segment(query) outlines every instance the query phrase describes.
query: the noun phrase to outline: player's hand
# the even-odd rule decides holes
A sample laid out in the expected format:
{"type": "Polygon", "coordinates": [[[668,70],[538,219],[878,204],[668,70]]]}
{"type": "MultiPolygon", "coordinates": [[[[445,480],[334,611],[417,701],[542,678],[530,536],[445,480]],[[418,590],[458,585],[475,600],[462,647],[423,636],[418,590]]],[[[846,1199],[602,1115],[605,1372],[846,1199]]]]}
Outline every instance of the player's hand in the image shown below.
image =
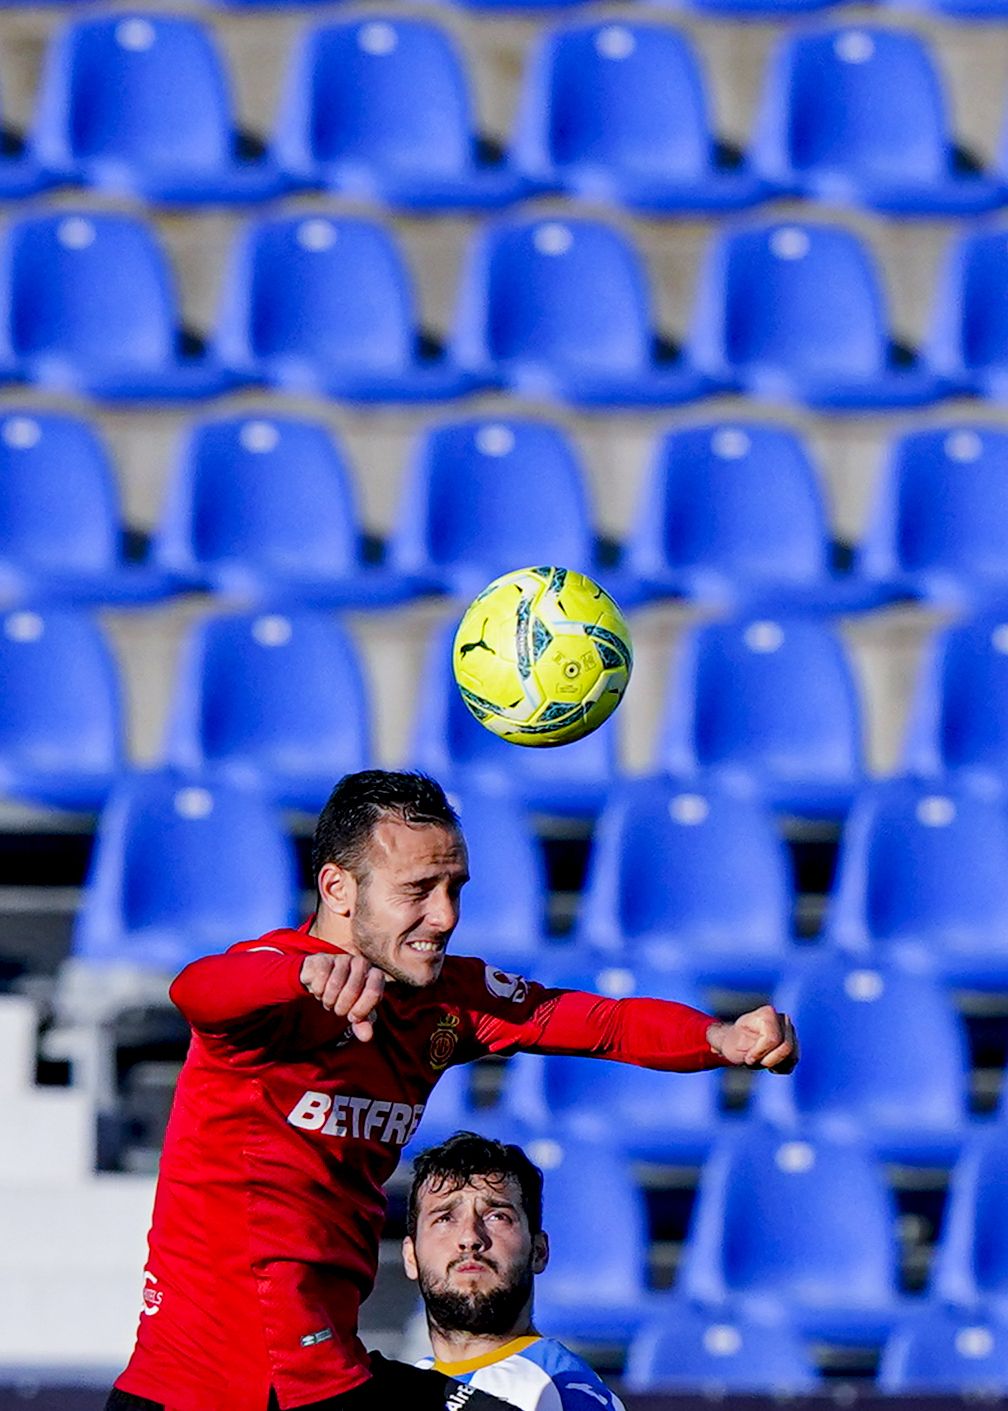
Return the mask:
{"type": "Polygon", "coordinates": [[[788,1016],[780,1013],[768,1004],[743,1015],[732,1023],[722,1022],[713,1024],[708,1031],[708,1039],[713,1049],[734,1065],[767,1069],[778,1074],[790,1074],[799,1062],[799,1045],[793,1024],[788,1016]]]}
{"type": "Polygon", "coordinates": [[[325,1008],[337,1016],[347,1018],[357,1040],[368,1042],[373,1036],[377,1005],[382,997],[385,981],[384,973],[361,956],[353,956],[344,953],[332,954],[318,952],[305,957],[300,974],[301,983],[325,1008]]]}

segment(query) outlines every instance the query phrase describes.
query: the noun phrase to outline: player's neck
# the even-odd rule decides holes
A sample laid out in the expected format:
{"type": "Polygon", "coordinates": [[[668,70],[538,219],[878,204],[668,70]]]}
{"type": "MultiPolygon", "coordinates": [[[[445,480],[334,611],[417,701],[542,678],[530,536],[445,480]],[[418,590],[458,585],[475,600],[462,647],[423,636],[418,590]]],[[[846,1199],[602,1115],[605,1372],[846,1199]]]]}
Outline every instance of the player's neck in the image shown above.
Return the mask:
{"type": "Polygon", "coordinates": [[[530,1305],[523,1312],[510,1330],[499,1334],[480,1334],[459,1330],[443,1329],[429,1324],[429,1330],[433,1354],[438,1363],[454,1365],[489,1356],[517,1339],[537,1335],[532,1322],[530,1305]]]}
{"type": "Polygon", "coordinates": [[[352,938],[352,928],[348,919],[332,915],[324,908],[320,907],[308,931],[309,935],[351,954],[360,953],[352,938]]]}

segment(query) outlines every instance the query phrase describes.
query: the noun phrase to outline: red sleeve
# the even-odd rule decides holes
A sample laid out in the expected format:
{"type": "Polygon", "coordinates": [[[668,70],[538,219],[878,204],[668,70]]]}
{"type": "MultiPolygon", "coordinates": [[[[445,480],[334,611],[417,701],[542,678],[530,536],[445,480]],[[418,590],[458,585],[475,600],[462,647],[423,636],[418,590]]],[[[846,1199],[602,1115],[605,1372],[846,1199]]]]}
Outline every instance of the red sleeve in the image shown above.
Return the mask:
{"type": "Polygon", "coordinates": [[[469,1016],[477,1052],[501,1054],[518,1051],[600,1057],[660,1070],[687,1072],[732,1066],[711,1048],[706,1036],[714,1017],[685,1005],[651,998],[614,999],[578,991],[552,989],[486,968],[496,987],[471,1005],[469,1016]],[[497,982],[514,979],[513,988],[497,982]]]}
{"type": "Polygon", "coordinates": [[[169,996],[193,1028],[210,1033],[222,1032],[241,1023],[260,1010],[288,1003],[305,995],[299,976],[305,956],[265,948],[209,956],[196,960],[183,969],[170,986],[169,996]]]}

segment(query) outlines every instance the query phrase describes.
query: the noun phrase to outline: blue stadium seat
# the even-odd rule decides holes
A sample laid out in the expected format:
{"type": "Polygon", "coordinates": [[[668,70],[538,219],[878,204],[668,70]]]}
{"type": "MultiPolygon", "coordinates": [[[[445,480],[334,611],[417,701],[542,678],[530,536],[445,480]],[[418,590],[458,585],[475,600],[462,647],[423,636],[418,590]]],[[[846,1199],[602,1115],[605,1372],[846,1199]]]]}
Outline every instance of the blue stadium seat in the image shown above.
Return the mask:
{"type": "Polygon", "coordinates": [[[985,1399],[1008,1394],[1008,1322],[989,1317],[981,1308],[972,1313],[931,1303],[909,1314],[897,1323],[883,1348],[876,1383],[881,1393],[905,1397],[912,1393],[961,1397],[974,1395],[985,1399]]]}
{"type": "Polygon", "coordinates": [[[637,1334],[628,1351],[624,1383],[633,1392],[701,1391],[718,1398],[729,1392],[780,1396],[815,1392],[819,1383],[818,1372],[802,1341],[785,1321],[769,1319],[739,1318],[697,1308],[673,1295],[637,1334]]]}
{"type": "Polygon", "coordinates": [[[967,1132],[969,1059],[963,1027],[948,995],[933,979],[886,963],[871,967],[845,957],[818,954],[785,982],[773,1000],[779,1010],[790,1015],[802,1040],[802,1062],[788,1083],[760,1083],[756,1095],[757,1112],[784,1129],[842,1137],[851,1134],[861,1137],[884,1161],[931,1166],[951,1165],[967,1132]]]}
{"type": "Polygon", "coordinates": [[[900,1308],[895,1210],[881,1171],[858,1143],[786,1136],[756,1122],[721,1144],[704,1167],[676,1291],[697,1303],[738,1313],[783,1313],[800,1332],[838,1345],[880,1342],[900,1308]]]}
{"type": "Polygon", "coordinates": [[[194,423],[183,438],[162,519],[152,545],[152,560],[181,588],[212,591],[243,599],[289,605],[374,606],[398,599],[403,586],[363,561],[360,526],[349,470],[342,448],[325,425],[310,421],[252,413],[194,423]]]}
{"type": "Polygon", "coordinates": [[[396,524],[387,547],[388,570],[402,577],[414,592],[445,592],[467,601],[499,575],[524,564],[555,563],[595,573],[595,542],[584,471],[574,448],[563,431],[550,424],[525,420],[479,418],[432,425],[418,440],[409,465],[396,524]]]}
{"type": "Polygon", "coordinates": [[[257,791],[217,780],[209,781],[166,771],[125,776],[111,794],[102,815],[82,904],[76,919],[72,945],[74,957],[91,965],[123,964],[143,970],[173,973],[193,959],[278,927],[296,924],[296,872],[293,850],[273,810],[257,791]]]}
{"type": "Polygon", "coordinates": [[[710,386],[673,350],[658,346],[645,270],[639,251],[617,229],[589,219],[521,218],[500,219],[482,230],[471,245],[462,281],[450,352],[457,366],[474,380],[525,395],[588,405],[671,405],[698,396],[710,386]]]}
{"type": "Polygon", "coordinates": [[[232,381],[201,352],[191,351],[179,324],[179,307],[170,266],[152,230],[139,220],[123,214],[61,211],[20,217],[9,225],[0,244],[0,305],[5,310],[0,335],[0,375],[32,381],[50,390],[116,400],[172,400],[204,397],[224,390],[232,381]]]}
{"type": "Polygon", "coordinates": [[[788,221],[735,228],[716,236],[709,247],[700,277],[688,349],[695,366],[712,381],[756,396],[799,403],[822,409],[864,409],[921,405],[933,401],[943,389],[939,381],[921,366],[917,358],[896,348],[890,340],[882,291],[873,259],[858,235],[838,226],[788,221]]]}
{"type": "Polygon", "coordinates": [[[861,711],[855,682],[840,636],[829,625],[808,619],[783,617],[714,623],[691,628],[682,639],[677,667],[672,671],[655,766],[680,777],[711,770],[726,782],[756,789],[767,803],[786,812],[816,816],[842,815],[863,775],[861,711]]]}
{"type": "Polygon", "coordinates": [[[1004,0],[885,0],[890,8],[915,12],[927,17],[948,17],[954,22],[960,20],[980,20],[1003,21],[1008,14],[1008,3],[1004,0]]]}
{"type": "Polygon", "coordinates": [[[712,132],[702,72],[689,37],[658,25],[607,21],[566,27],[542,35],[526,70],[511,154],[512,165],[532,183],[580,197],[655,212],[732,209],[749,205],[764,195],[764,187],[739,160],[732,161],[712,132]]]}
{"type": "Polygon", "coordinates": [[[106,448],[89,422],[63,414],[11,407],[0,416],[0,586],[1,598],[37,604],[46,601],[133,603],[155,599],[169,590],[164,576],[146,566],[123,561],[123,530],[115,474],[106,448]]]}
{"type": "Polygon", "coordinates": [[[522,807],[505,792],[470,789],[452,792],[452,799],[460,815],[468,849],[471,878],[463,893],[460,920],[451,942],[455,953],[479,955],[489,963],[510,968],[534,962],[543,950],[548,890],[543,855],[522,807]]]}
{"type": "MultiPolygon", "coordinates": [[[[472,1091],[472,1065],[459,1065],[446,1069],[440,1077],[426,1104],[419,1129],[404,1149],[403,1156],[405,1161],[412,1161],[425,1149],[439,1144],[459,1130],[477,1131],[485,1135],[494,1135],[492,1116],[488,1127],[488,1110],[476,1105],[472,1091]]],[[[515,1137],[511,1136],[503,1139],[514,1141],[515,1137]]]]}
{"type": "MultiPolygon", "coordinates": [[[[510,1063],[504,1091],[505,1111],[528,1130],[553,1130],[568,1139],[603,1141],[634,1160],[682,1165],[699,1164],[707,1155],[721,1125],[718,1107],[719,1079],[718,1073],[671,1074],[609,1060],[519,1054],[510,1063]]],[[[636,973],[628,967],[607,965],[555,980],[561,986],[622,999],[638,995],[673,1000],[703,1010],[707,1009],[694,982],[683,973],[645,967],[636,973]]]]}
{"type": "Polygon", "coordinates": [[[1008,1317],[1008,1183],[1004,1180],[1008,1161],[1008,1124],[1003,1123],[974,1140],[954,1168],[943,1225],[932,1270],[931,1292],[946,1303],[969,1309],[984,1309],[1002,1319],[1008,1317]]]}
{"type": "Polygon", "coordinates": [[[929,641],[912,701],[902,764],[907,772],[928,777],[953,773],[977,787],[996,792],[1008,784],[1008,623],[997,616],[987,616],[951,626],[929,641]]]}
{"type": "Polygon", "coordinates": [[[72,810],[94,811],[101,806],[124,762],[124,719],[119,674],[106,639],[96,623],[83,614],[63,609],[39,611],[18,609],[0,617],[0,791],[5,796],[72,810]]]}
{"type": "Polygon", "coordinates": [[[678,966],[703,978],[751,989],[769,989],[792,954],[789,942],[793,897],[787,855],[767,812],[752,800],[736,797],[704,782],[652,779],[631,782],[611,794],[596,829],[576,932],[578,942],[591,951],[647,967],[678,966]]]}
{"type": "Polygon", "coordinates": [[[429,349],[419,327],[409,272],[392,233],[370,220],[315,214],[300,214],[257,220],[246,227],[231,254],[214,343],[221,362],[236,375],[289,392],[327,396],[356,401],[426,401],[455,396],[473,383],[429,349]]]}
{"type": "Polygon", "coordinates": [[[455,628],[454,621],[434,635],[420,680],[419,695],[409,756],[412,762],[453,787],[508,787],[529,806],[541,812],[582,814],[596,811],[617,776],[617,721],[612,718],[583,740],[555,749],[519,748],[495,736],[472,717],[459,692],[451,671],[451,651],[455,628]]]}
{"type": "Polygon", "coordinates": [[[1008,602],[1008,433],[996,426],[970,425],[936,426],[906,433],[892,444],[879,484],[875,505],[857,555],[857,571],[864,581],[896,596],[917,598],[961,609],[1008,602]]]}
{"type": "Polygon", "coordinates": [[[889,956],[915,968],[932,970],[950,983],[976,989],[1008,987],[1008,819],[1002,804],[947,781],[894,780],[866,788],[851,809],[842,841],[827,930],[833,941],[859,957],[889,956]]]}
{"type": "Polygon", "coordinates": [[[242,614],[204,619],[191,630],[177,673],[164,753],[167,764],[181,771],[206,772],[259,786],[283,807],[319,812],[341,775],[371,766],[371,722],[358,650],[346,629],[330,616],[301,610],[291,614],[242,614]]]}
{"type": "Polygon", "coordinates": [[[630,581],[620,600],[627,601],[635,590],[647,597],[669,595],[689,597],[739,610],[847,610],[876,603],[881,595],[867,584],[832,571],[829,523],[817,473],[804,442],[791,428],[774,424],[721,422],[673,429],[658,442],[625,549],[620,573],[630,581]]]}
{"type": "Polygon", "coordinates": [[[895,214],[967,214],[992,208],[1002,201],[1001,181],[968,165],[954,144],[941,77],[927,44],[915,34],[875,26],[847,25],[783,36],[771,57],[750,152],[751,165],[767,184],[781,192],[824,201],[865,206],[895,214]]]}
{"type": "Polygon", "coordinates": [[[331,189],[345,195],[407,208],[492,207],[520,198],[527,184],[498,158],[493,159],[477,135],[464,61],[447,31],[425,20],[369,14],[366,18],[311,28],[303,37],[289,70],[272,149],[276,164],[297,184],[331,189]]]}
{"type": "Polygon", "coordinates": [[[633,1182],[629,1162],[606,1144],[561,1140],[551,1135],[526,1142],[527,1153],[545,1173],[543,1226],[550,1238],[550,1267],[536,1280],[536,1326],[543,1334],[585,1343],[627,1342],[647,1315],[651,1298],[647,1285],[648,1235],[643,1198],[633,1182]]]}
{"type": "Polygon", "coordinates": [[[252,201],[281,191],[279,176],[267,161],[247,155],[250,145],[237,133],[225,64],[208,29],[184,16],[124,12],[73,21],[55,38],[47,52],[32,137],[32,149],[52,180],[98,188],[112,193],[171,203],[252,201]]]}
{"type": "Polygon", "coordinates": [[[960,234],[950,246],[939,280],[929,334],[923,352],[935,375],[963,392],[971,392],[1003,403],[1008,393],[1008,228],[986,226],[960,234]]]}

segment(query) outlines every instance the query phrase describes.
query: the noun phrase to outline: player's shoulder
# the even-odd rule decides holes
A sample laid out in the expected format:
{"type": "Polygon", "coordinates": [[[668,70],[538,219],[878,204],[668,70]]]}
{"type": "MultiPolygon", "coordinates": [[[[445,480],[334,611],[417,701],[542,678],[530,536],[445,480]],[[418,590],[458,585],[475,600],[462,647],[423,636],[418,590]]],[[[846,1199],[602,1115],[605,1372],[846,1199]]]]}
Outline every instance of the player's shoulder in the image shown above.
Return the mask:
{"type": "Polygon", "coordinates": [[[494,1001],[508,1001],[521,1003],[528,995],[531,982],[521,974],[509,971],[477,957],[447,955],[439,981],[444,998],[461,1002],[485,1004],[494,1001]]]}
{"type": "Polygon", "coordinates": [[[564,1411],[589,1411],[593,1407],[609,1411],[622,1411],[622,1404],[609,1389],[595,1371],[580,1357],[556,1339],[541,1337],[522,1351],[521,1356],[537,1365],[549,1377],[557,1391],[564,1411]]]}

